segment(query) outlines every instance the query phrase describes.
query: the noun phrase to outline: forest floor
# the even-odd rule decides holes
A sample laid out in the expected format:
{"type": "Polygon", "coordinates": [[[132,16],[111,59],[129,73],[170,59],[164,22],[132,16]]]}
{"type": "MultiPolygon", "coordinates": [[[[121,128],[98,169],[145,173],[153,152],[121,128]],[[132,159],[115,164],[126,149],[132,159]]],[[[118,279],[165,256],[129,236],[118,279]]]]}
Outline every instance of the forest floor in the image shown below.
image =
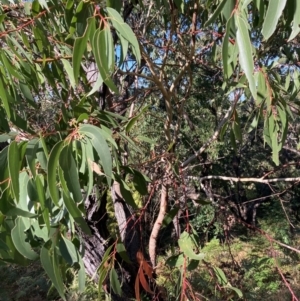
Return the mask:
{"type": "MultiPolygon", "coordinates": [[[[217,301],[238,300],[252,301],[256,300],[273,301],[284,301],[292,300],[290,292],[284,283],[283,277],[300,301],[300,255],[270,244],[264,237],[253,235],[234,239],[228,244],[220,244],[219,239],[211,239],[200,251],[206,254],[205,264],[201,264],[189,274],[189,280],[196,296],[201,300],[217,301]],[[211,277],[207,263],[212,267],[218,267],[225,273],[228,282],[221,294],[216,292],[216,280],[211,277]],[[243,297],[239,298],[228,286],[236,287],[243,292],[243,297]]],[[[27,267],[21,267],[13,265],[0,265],[0,301],[29,301],[60,300],[51,285],[42,267],[36,262],[27,267]]],[[[178,277],[171,277],[177,273],[163,264],[157,272],[158,276],[157,283],[164,288],[168,294],[169,300],[176,300],[174,291],[178,277]]],[[[97,300],[97,288],[88,281],[86,291],[80,295],[77,290],[77,284],[73,283],[68,289],[67,301],[92,301],[97,300]]],[[[158,257],[162,264],[172,254],[168,250],[164,256],[158,257]]],[[[297,238],[293,245],[297,245],[300,238],[297,238]]]]}

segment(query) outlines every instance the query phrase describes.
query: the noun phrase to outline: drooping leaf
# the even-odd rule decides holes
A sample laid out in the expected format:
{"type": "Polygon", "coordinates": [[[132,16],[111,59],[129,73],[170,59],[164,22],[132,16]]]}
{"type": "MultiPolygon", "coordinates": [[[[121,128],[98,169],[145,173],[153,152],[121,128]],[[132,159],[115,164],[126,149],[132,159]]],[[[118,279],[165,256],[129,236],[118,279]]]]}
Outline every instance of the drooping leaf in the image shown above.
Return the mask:
{"type": "Polygon", "coordinates": [[[110,284],[113,290],[117,295],[121,295],[122,293],[120,281],[119,281],[117,273],[115,269],[113,267],[110,271],[110,284]]]}
{"type": "Polygon", "coordinates": [[[142,268],[140,268],[138,274],[139,280],[141,284],[145,291],[151,294],[153,294],[155,293],[151,290],[147,280],[146,279],[145,274],[144,276],[144,272],[142,268]]]}
{"type": "Polygon", "coordinates": [[[103,83],[103,80],[100,73],[98,71],[96,82],[92,83],[93,87],[91,91],[87,94],[87,97],[93,94],[98,91],[99,91],[99,89],[103,83]]]}
{"type": "Polygon", "coordinates": [[[36,165],[35,167],[36,161],[36,154],[38,146],[38,139],[36,138],[37,139],[30,140],[27,145],[26,151],[26,155],[25,156],[31,172],[34,177],[36,176],[36,165]]]}
{"type": "Polygon", "coordinates": [[[47,1],[45,0],[38,0],[39,4],[40,2],[41,7],[43,7],[47,9],[47,11],[49,11],[48,4],[47,6],[47,1]]]}
{"type": "Polygon", "coordinates": [[[108,14],[111,18],[111,21],[117,32],[132,45],[132,49],[138,63],[140,63],[141,59],[141,55],[139,46],[138,41],[132,30],[128,24],[124,22],[118,12],[112,8],[108,7],[107,10],[108,14]]]}
{"type": "Polygon", "coordinates": [[[86,234],[91,235],[91,231],[89,227],[83,217],[81,212],[74,201],[66,191],[63,191],[63,197],[64,203],[67,209],[76,222],[82,229],[86,234]]]}
{"type": "Polygon", "coordinates": [[[76,248],[72,242],[64,237],[61,237],[59,241],[59,249],[62,256],[66,261],[66,262],[72,266],[75,263],[79,262],[79,259],[78,254],[76,248]]]}
{"type": "Polygon", "coordinates": [[[240,64],[245,73],[246,76],[249,83],[249,87],[252,95],[256,100],[257,91],[256,90],[256,85],[253,73],[254,71],[254,65],[252,51],[252,47],[248,30],[247,21],[243,18],[238,15],[235,15],[235,19],[237,28],[237,41],[239,50],[240,64]]]}
{"type": "Polygon", "coordinates": [[[227,278],[224,273],[220,268],[216,267],[214,267],[214,270],[220,284],[222,285],[226,285],[228,281],[227,278]]]}
{"type": "Polygon", "coordinates": [[[116,93],[118,93],[118,90],[111,78],[111,75],[114,68],[114,46],[109,26],[105,26],[104,29],[97,29],[94,34],[92,41],[92,47],[100,74],[104,82],[110,89],[116,93]]]}
{"type": "Polygon", "coordinates": [[[72,60],[73,64],[73,68],[75,83],[78,84],[79,73],[82,60],[82,57],[86,49],[90,33],[92,27],[95,26],[95,19],[96,18],[92,17],[87,19],[87,26],[85,31],[82,37],[79,37],[75,39],[73,54],[72,60]]]}
{"type": "Polygon", "coordinates": [[[288,42],[292,40],[299,34],[300,30],[300,5],[299,1],[295,0],[293,0],[294,2],[295,9],[293,11],[294,16],[293,19],[292,31],[288,40],[288,42]]]}
{"type": "Polygon", "coordinates": [[[128,263],[130,263],[131,262],[128,256],[127,252],[123,243],[119,241],[118,242],[116,246],[116,249],[119,254],[122,258],[122,259],[128,263]]]}
{"type": "Polygon", "coordinates": [[[136,116],[130,119],[126,126],[126,132],[128,133],[134,125],[138,119],[139,118],[139,114],[138,116],[136,116]]]}
{"type": "Polygon", "coordinates": [[[59,265],[57,257],[57,253],[55,251],[55,247],[51,247],[51,241],[48,241],[42,248],[40,253],[40,257],[41,263],[44,269],[51,280],[54,286],[57,290],[60,296],[63,300],[66,300],[64,293],[64,289],[63,285],[62,276],[59,270],[59,265]]]}
{"type": "Polygon", "coordinates": [[[72,67],[69,61],[65,59],[61,59],[61,60],[66,71],[68,76],[69,81],[70,81],[71,86],[75,91],[76,85],[76,80],[75,82],[74,72],[72,67]]]}
{"type": "MultiPolygon", "coordinates": [[[[86,156],[82,159],[87,161],[85,162],[94,162],[94,156],[93,147],[89,139],[85,142],[81,142],[81,145],[85,150],[86,151],[82,153],[86,156]]],[[[93,171],[90,165],[88,163],[87,165],[88,175],[87,194],[88,196],[91,192],[93,187],[94,182],[93,171]]]]}
{"type": "Polygon", "coordinates": [[[103,139],[103,134],[100,130],[100,129],[92,125],[81,125],[79,129],[80,133],[88,137],[90,141],[98,154],[99,157],[101,161],[101,165],[103,166],[103,169],[107,179],[108,184],[110,185],[112,177],[112,161],[111,157],[110,150],[104,138],[103,139]]]}
{"type": "Polygon", "coordinates": [[[140,147],[138,147],[136,143],[128,136],[121,132],[119,134],[122,138],[123,139],[128,142],[133,149],[141,154],[143,153],[143,152],[140,147]]]}
{"type": "Polygon", "coordinates": [[[239,298],[242,298],[243,296],[243,294],[241,290],[235,287],[229,285],[229,286],[226,287],[231,290],[232,290],[237,294],[239,298]]]}
{"type": "Polygon", "coordinates": [[[111,251],[113,247],[113,245],[112,245],[108,247],[103,256],[102,261],[98,269],[99,280],[98,281],[98,294],[100,300],[100,298],[103,284],[109,272],[109,259],[111,255],[111,251]]]}
{"type": "Polygon", "coordinates": [[[188,263],[187,269],[188,271],[192,271],[196,269],[199,265],[200,262],[197,260],[192,260],[194,259],[190,260],[189,261],[189,265],[188,263]]]}
{"type": "Polygon", "coordinates": [[[53,148],[50,154],[47,168],[48,172],[48,181],[49,191],[52,199],[56,206],[60,206],[58,205],[59,199],[59,195],[57,185],[57,166],[58,168],[60,154],[62,150],[64,145],[64,141],[59,141],[53,148]]]}
{"type": "Polygon", "coordinates": [[[228,3],[228,0],[222,0],[216,9],[207,21],[205,22],[204,27],[211,25],[217,18],[220,14],[222,10],[226,3],[228,3]]]}
{"type": "Polygon", "coordinates": [[[20,159],[20,152],[17,144],[14,140],[9,146],[8,151],[8,164],[10,180],[11,181],[13,193],[15,198],[18,203],[20,195],[19,180],[20,159]]]}
{"type": "Polygon", "coordinates": [[[29,194],[29,186],[28,184],[30,179],[26,171],[23,171],[19,173],[19,180],[20,196],[19,201],[16,206],[21,209],[28,212],[29,211],[28,207],[28,202],[30,197],[29,194]]]}
{"type": "Polygon", "coordinates": [[[37,175],[35,179],[37,190],[37,192],[41,206],[42,213],[44,220],[45,223],[47,227],[48,231],[50,231],[50,225],[49,210],[46,205],[46,200],[45,189],[43,184],[44,180],[42,175],[37,175]]]}
{"type": "Polygon", "coordinates": [[[222,49],[222,55],[223,67],[224,73],[227,78],[229,78],[231,75],[228,70],[229,62],[229,43],[230,33],[233,26],[233,20],[235,20],[231,17],[232,18],[229,18],[226,24],[226,30],[225,35],[223,40],[222,49]]]}
{"type": "Polygon", "coordinates": [[[38,254],[35,253],[30,245],[27,241],[27,236],[24,231],[27,230],[24,221],[22,217],[17,217],[15,221],[15,226],[12,230],[11,233],[12,239],[17,250],[25,257],[31,260],[34,260],[38,258],[38,254]]]}
{"type": "Polygon", "coordinates": [[[236,139],[237,140],[240,142],[242,142],[242,135],[241,130],[240,123],[237,112],[236,111],[235,109],[234,114],[234,119],[232,124],[232,128],[236,139]]]}
{"type": "Polygon", "coordinates": [[[232,16],[233,12],[234,9],[236,4],[235,0],[227,0],[225,4],[222,9],[222,15],[225,19],[227,22],[231,16],[232,16]]]}
{"type": "Polygon", "coordinates": [[[263,35],[265,40],[269,39],[269,38],[274,32],[279,19],[286,4],[286,0],[269,0],[267,12],[265,18],[262,29],[262,33],[263,35]]]}
{"type": "Polygon", "coordinates": [[[18,216],[30,218],[36,218],[38,215],[24,210],[19,208],[13,207],[15,208],[10,209],[4,213],[8,216],[18,216]]]}
{"type": "Polygon", "coordinates": [[[38,144],[37,150],[36,152],[36,156],[38,160],[38,161],[42,168],[46,171],[47,169],[48,164],[48,160],[47,153],[45,153],[45,149],[41,140],[40,140],[38,144]]]}
{"type": "Polygon", "coordinates": [[[178,241],[179,246],[181,251],[188,257],[191,259],[197,260],[201,260],[204,259],[205,255],[206,254],[200,253],[198,253],[198,254],[194,252],[195,245],[192,238],[192,235],[184,231],[181,235],[179,240],[178,241]]]}
{"type": "Polygon", "coordinates": [[[68,189],[69,192],[72,193],[73,199],[74,199],[76,203],[80,203],[83,199],[82,192],[81,194],[81,189],[78,177],[78,172],[76,164],[73,155],[69,146],[65,146],[61,151],[59,159],[59,164],[62,169],[64,178],[66,182],[68,189]]]}
{"type": "Polygon", "coordinates": [[[119,68],[126,59],[129,45],[129,42],[121,35],[119,35],[120,42],[121,46],[121,50],[119,63],[118,66],[119,64],[119,68]]]}
{"type": "Polygon", "coordinates": [[[2,80],[1,75],[0,76],[0,98],[3,104],[5,111],[7,115],[8,119],[11,119],[11,113],[10,106],[9,97],[7,93],[5,87],[4,89],[4,84],[2,80]]]}
{"type": "Polygon", "coordinates": [[[146,195],[148,193],[147,182],[151,182],[151,180],[145,175],[134,169],[127,166],[123,166],[122,169],[123,169],[128,173],[134,176],[132,180],[136,190],[142,195],[146,195]]]}

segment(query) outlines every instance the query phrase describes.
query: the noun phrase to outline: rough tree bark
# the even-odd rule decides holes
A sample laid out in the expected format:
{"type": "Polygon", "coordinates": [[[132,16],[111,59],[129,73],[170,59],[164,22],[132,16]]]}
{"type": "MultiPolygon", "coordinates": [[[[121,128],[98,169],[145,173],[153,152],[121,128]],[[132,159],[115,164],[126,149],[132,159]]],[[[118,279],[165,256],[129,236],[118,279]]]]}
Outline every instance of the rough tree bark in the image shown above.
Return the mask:
{"type": "MultiPolygon", "coordinates": [[[[96,192],[92,195],[88,196],[85,202],[86,216],[86,220],[91,230],[92,234],[91,236],[84,233],[81,229],[77,229],[79,234],[82,239],[84,250],[84,255],[83,259],[86,271],[89,276],[96,281],[98,281],[98,277],[97,270],[102,261],[104,253],[110,242],[108,241],[109,235],[106,224],[107,218],[106,206],[107,200],[107,191],[105,191],[103,195],[99,201],[96,197],[96,192]]],[[[99,189],[95,187],[94,189],[99,189]]]]}

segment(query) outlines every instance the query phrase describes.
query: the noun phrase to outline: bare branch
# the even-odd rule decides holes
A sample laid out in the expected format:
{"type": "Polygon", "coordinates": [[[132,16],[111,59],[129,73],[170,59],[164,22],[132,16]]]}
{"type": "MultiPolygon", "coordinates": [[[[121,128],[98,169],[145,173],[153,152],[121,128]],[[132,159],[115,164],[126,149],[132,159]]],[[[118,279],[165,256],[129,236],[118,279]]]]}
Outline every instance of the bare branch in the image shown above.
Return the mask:
{"type": "Polygon", "coordinates": [[[257,178],[248,177],[250,178],[229,177],[227,176],[209,175],[211,176],[200,177],[188,176],[188,179],[197,180],[199,180],[200,183],[206,180],[218,179],[219,180],[234,182],[254,182],[268,184],[268,183],[281,182],[298,182],[300,181],[300,177],[286,178],[275,178],[271,179],[257,178]]]}
{"type": "Polygon", "coordinates": [[[165,217],[168,203],[168,187],[164,184],[163,183],[161,193],[160,208],[158,216],[153,226],[149,241],[149,254],[151,263],[154,268],[156,267],[156,252],[157,240],[158,234],[161,228],[164,217],[165,217]]]}

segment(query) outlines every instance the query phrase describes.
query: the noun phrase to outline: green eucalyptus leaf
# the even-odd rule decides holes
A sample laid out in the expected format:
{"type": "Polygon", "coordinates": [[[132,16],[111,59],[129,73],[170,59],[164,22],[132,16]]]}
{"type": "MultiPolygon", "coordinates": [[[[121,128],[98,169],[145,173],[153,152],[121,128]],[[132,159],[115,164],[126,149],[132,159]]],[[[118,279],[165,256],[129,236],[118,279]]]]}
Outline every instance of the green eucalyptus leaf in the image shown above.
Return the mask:
{"type": "Polygon", "coordinates": [[[246,75],[247,79],[249,83],[249,87],[253,97],[254,97],[255,100],[257,97],[256,85],[253,73],[254,71],[254,65],[252,53],[252,45],[251,45],[247,22],[246,20],[238,15],[235,15],[235,19],[237,28],[237,40],[239,51],[240,60],[240,64],[246,75]]]}
{"type": "Polygon", "coordinates": [[[4,84],[0,73],[0,99],[3,105],[8,118],[9,119],[11,119],[11,115],[12,115],[10,107],[10,102],[9,97],[5,88],[4,89],[4,84]]]}
{"type": "Polygon", "coordinates": [[[112,174],[112,160],[110,150],[103,136],[103,132],[98,128],[92,125],[81,125],[79,129],[80,133],[86,136],[90,141],[97,153],[101,161],[101,163],[109,185],[111,184],[112,174]]]}
{"type": "Polygon", "coordinates": [[[115,269],[113,267],[110,271],[110,284],[113,290],[117,295],[121,296],[122,293],[120,281],[119,281],[117,273],[115,269]]]}
{"type": "Polygon", "coordinates": [[[37,175],[35,179],[38,197],[39,197],[40,205],[41,205],[42,215],[44,219],[45,224],[46,224],[48,231],[50,231],[50,215],[49,210],[46,205],[46,197],[45,192],[46,190],[44,186],[44,179],[42,175],[37,175]]]}
{"type": "Polygon", "coordinates": [[[27,241],[27,235],[25,234],[25,230],[27,230],[24,221],[22,217],[17,217],[15,221],[15,227],[13,228],[11,233],[12,239],[17,250],[25,257],[31,260],[35,260],[38,258],[38,254],[35,253],[32,249],[30,245],[27,241]]]}
{"type": "Polygon", "coordinates": [[[63,175],[67,185],[68,189],[69,192],[72,193],[73,199],[74,199],[76,203],[80,203],[83,199],[83,198],[80,185],[79,180],[78,170],[73,155],[69,146],[65,146],[61,151],[59,159],[59,164],[63,172],[63,175]]]}
{"type": "Polygon", "coordinates": [[[61,60],[66,71],[68,76],[69,81],[70,81],[71,86],[75,91],[76,85],[73,69],[69,61],[65,59],[61,59],[61,60]]]}
{"type": "Polygon", "coordinates": [[[109,16],[111,17],[111,21],[117,32],[120,35],[125,39],[132,45],[132,49],[138,63],[140,63],[141,59],[141,55],[139,46],[138,41],[132,30],[129,25],[125,23],[117,11],[112,8],[108,7],[107,6],[107,11],[109,16]]]}
{"type": "Polygon", "coordinates": [[[269,0],[268,7],[263,25],[262,30],[262,34],[265,40],[268,40],[270,36],[275,32],[276,26],[286,4],[286,0],[269,0]]]}
{"type": "Polygon", "coordinates": [[[198,253],[198,254],[194,252],[194,248],[196,247],[193,240],[192,234],[190,234],[185,231],[181,234],[179,241],[178,239],[178,242],[180,249],[188,258],[196,260],[200,260],[204,259],[205,255],[206,254],[200,253],[198,253]]]}
{"type": "Polygon", "coordinates": [[[55,205],[58,206],[59,199],[59,195],[57,185],[57,168],[59,164],[59,160],[60,154],[64,146],[64,142],[63,141],[59,141],[53,148],[50,154],[47,168],[48,172],[48,182],[50,195],[55,205]]]}
{"type": "Polygon", "coordinates": [[[27,163],[33,176],[35,177],[36,175],[36,155],[38,147],[38,139],[36,138],[34,139],[29,141],[27,145],[25,157],[26,157],[27,163]]]}
{"type": "Polygon", "coordinates": [[[91,231],[89,227],[83,217],[81,212],[74,201],[67,192],[63,191],[63,197],[64,203],[68,211],[74,219],[75,221],[81,228],[86,234],[91,235],[91,231]]]}
{"type": "Polygon", "coordinates": [[[222,286],[227,284],[228,282],[227,278],[224,273],[220,268],[216,267],[213,268],[220,284],[221,286],[222,284],[222,286]]]}
{"type": "Polygon", "coordinates": [[[217,8],[216,9],[207,21],[205,22],[204,27],[208,26],[214,23],[217,18],[220,14],[224,7],[227,2],[228,4],[228,0],[222,0],[219,4],[217,8]]]}
{"type": "Polygon", "coordinates": [[[119,241],[118,241],[116,245],[116,249],[119,254],[124,261],[128,263],[132,263],[131,262],[129,258],[125,247],[123,243],[119,241]]]}
{"type": "Polygon", "coordinates": [[[72,60],[73,62],[73,68],[75,83],[78,84],[79,73],[82,60],[82,57],[86,49],[90,33],[92,27],[95,26],[95,17],[92,17],[87,19],[87,26],[85,31],[82,37],[79,37],[75,39],[73,54],[72,60]]]}
{"type": "Polygon", "coordinates": [[[241,290],[235,287],[229,286],[226,287],[231,290],[232,290],[237,294],[239,298],[242,298],[243,296],[243,294],[241,290]]]}
{"type": "Polygon", "coordinates": [[[8,164],[9,174],[11,182],[12,188],[13,193],[16,200],[18,203],[20,196],[19,178],[20,164],[20,152],[17,144],[14,140],[9,146],[8,151],[8,164]]]}
{"type": "Polygon", "coordinates": [[[61,273],[59,269],[59,264],[57,256],[58,256],[54,246],[51,246],[51,241],[48,241],[42,248],[40,253],[40,257],[41,263],[44,269],[51,280],[54,286],[63,300],[66,300],[64,293],[64,289],[62,277],[61,273]]]}
{"type": "Polygon", "coordinates": [[[109,26],[105,26],[104,29],[97,29],[94,34],[92,41],[92,48],[101,77],[106,85],[113,91],[118,94],[118,90],[111,78],[111,75],[114,69],[115,57],[113,40],[109,26]]]}
{"type": "Polygon", "coordinates": [[[222,56],[224,75],[228,78],[232,75],[229,72],[229,67],[228,69],[229,63],[229,59],[230,55],[229,48],[229,41],[231,29],[233,28],[233,24],[234,20],[231,16],[231,18],[229,18],[226,24],[226,32],[223,40],[222,49],[222,56]]]}
{"type": "MultiPolygon", "coordinates": [[[[300,30],[300,8],[299,1],[297,0],[293,0],[294,2],[295,10],[293,6],[293,20],[292,31],[288,40],[288,42],[292,40],[299,34],[300,30]]],[[[289,10],[289,5],[288,8],[289,10]]]]}
{"type": "Polygon", "coordinates": [[[62,256],[65,260],[66,262],[72,266],[75,263],[79,262],[79,259],[77,250],[74,244],[69,240],[64,237],[61,237],[59,241],[59,249],[62,256]]]}

